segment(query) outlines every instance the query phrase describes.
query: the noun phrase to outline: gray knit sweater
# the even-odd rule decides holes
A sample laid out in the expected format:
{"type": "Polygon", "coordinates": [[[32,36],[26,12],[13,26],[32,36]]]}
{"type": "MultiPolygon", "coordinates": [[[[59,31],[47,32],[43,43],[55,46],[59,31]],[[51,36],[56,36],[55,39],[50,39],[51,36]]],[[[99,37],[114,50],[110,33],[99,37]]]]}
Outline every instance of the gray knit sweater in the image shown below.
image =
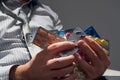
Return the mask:
{"type": "MultiPolygon", "coordinates": [[[[23,64],[29,61],[32,55],[30,54],[34,54],[34,55],[38,52],[34,52],[30,53],[29,49],[27,49],[27,45],[24,40],[23,38],[22,29],[24,29],[23,27],[23,23],[27,23],[30,30],[32,34],[31,35],[33,36],[32,39],[34,38],[34,35],[39,26],[41,26],[49,30],[54,29],[61,29],[62,27],[61,23],[60,25],[60,20],[58,18],[57,14],[53,11],[47,6],[42,4],[36,0],[27,2],[26,3],[21,5],[18,0],[0,0],[0,35],[0,80],[9,80],[9,74],[10,68],[14,65],[18,65],[23,64]],[[27,20],[27,21],[24,20],[19,16],[23,14],[24,13],[26,17],[23,18],[27,20]],[[22,10],[22,14],[21,12],[22,10]]],[[[36,51],[34,47],[33,45],[32,47],[33,51],[36,51]]]]}

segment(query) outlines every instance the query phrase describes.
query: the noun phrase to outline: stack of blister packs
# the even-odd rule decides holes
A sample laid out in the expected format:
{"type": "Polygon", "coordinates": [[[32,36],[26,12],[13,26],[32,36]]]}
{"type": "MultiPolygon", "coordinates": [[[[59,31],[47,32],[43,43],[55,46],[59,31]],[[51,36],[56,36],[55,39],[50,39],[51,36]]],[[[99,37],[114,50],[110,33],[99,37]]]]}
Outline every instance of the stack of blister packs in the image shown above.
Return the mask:
{"type": "MultiPolygon", "coordinates": [[[[109,55],[109,41],[105,39],[104,39],[101,37],[100,36],[94,28],[95,27],[91,26],[89,27],[84,31],[79,27],[77,27],[70,29],[58,31],[57,30],[49,31],[41,27],[39,28],[33,41],[34,44],[44,49],[46,47],[50,45],[51,44],[58,42],[67,41],[65,40],[70,41],[71,41],[75,43],[79,40],[83,38],[88,35],[88,36],[92,36],[90,37],[96,41],[96,42],[102,46],[104,51],[105,51],[106,55],[109,55]]],[[[77,43],[74,49],[61,52],[59,56],[61,57],[62,56],[67,56],[75,53],[80,51],[80,48],[79,50],[77,43]]],[[[75,69],[76,73],[77,71],[79,75],[78,79],[75,80],[83,80],[84,76],[84,75],[80,68],[79,67],[78,65],[75,69]]],[[[80,54],[82,57],[83,58],[87,60],[84,54],[80,54]]]]}
{"type": "Polygon", "coordinates": [[[93,26],[91,26],[83,32],[87,33],[86,34],[91,36],[91,38],[93,38],[96,42],[102,46],[104,51],[105,51],[106,55],[109,55],[110,51],[109,48],[110,50],[109,45],[109,40],[105,39],[102,38],[96,31],[93,26]]]}

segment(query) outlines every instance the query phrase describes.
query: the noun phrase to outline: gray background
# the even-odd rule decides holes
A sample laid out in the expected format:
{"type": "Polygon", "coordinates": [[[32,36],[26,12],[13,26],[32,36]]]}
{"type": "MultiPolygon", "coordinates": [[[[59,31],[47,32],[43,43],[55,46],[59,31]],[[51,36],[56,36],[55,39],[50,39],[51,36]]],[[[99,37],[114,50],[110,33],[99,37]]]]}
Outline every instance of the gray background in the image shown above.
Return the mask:
{"type": "Polygon", "coordinates": [[[119,33],[120,27],[119,29],[120,21],[120,0],[41,0],[41,2],[48,5],[58,14],[60,19],[61,19],[62,23],[65,28],[69,28],[79,26],[83,29],[85,29],[90,26],[93,25],[97,31],[101,36],[110,40],[110,57],[111,63],[110,68],[117,70],[120,70],[120,49],[119,45],[120,45],[119,41],[120,41],[119,33]]]}

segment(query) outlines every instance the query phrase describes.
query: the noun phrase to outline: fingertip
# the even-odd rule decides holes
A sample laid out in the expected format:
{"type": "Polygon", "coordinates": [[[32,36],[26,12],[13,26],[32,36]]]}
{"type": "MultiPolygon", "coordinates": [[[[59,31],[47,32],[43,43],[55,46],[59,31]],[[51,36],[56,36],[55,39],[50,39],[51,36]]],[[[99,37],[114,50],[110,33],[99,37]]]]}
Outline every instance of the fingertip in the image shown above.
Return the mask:
{"type": "Polygon", "coordinates": [[[94,41],[94,37],[90,36],[84,36],[86,37],[82,40],[87,41],[94,41]]]}
{"type": "Polygon", "coordinates": [[[92,36],[86,36],[82,39],[84,40],[92,38],[92,36]]]}
{"type": "Polygon", "coordinates": [[[78,46],[82,45],[83,43],[84,45],[84,41],[83,40],[79,40],[78,42],[78,46]]]}
{"type": "Polygon", "coordinates": [[[78,41],[78,45],[80,46],[84,44],[85,43],[87,43],[95,40],[92,39],[92,36],[85,36],[83,39],[78,41]]]}

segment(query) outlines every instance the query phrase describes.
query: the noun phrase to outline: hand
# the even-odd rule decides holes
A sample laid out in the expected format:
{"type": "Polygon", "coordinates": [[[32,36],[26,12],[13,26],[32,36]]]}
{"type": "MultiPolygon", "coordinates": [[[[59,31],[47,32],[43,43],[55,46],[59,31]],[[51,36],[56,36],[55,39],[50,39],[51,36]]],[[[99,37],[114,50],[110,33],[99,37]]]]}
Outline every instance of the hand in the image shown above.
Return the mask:
{"type": "Polygon", "coordinates": [[[92,39],[90,37],[86,36],[84,39],[79,41],[78,44],[80,49],[80,53],[76,53],[75,55],[78,63],[80,67],[83,71],[85,74],[85,80],[93,80],[102,75],[108,67],[110,64],[110,62],[108,58],[103,50],[101,46],[92,39]],[[80,55],[81,54],[85,54],[85,55],[87,59],[87,60],[80,55]]]}
{"type": "Polygon", "coordinates": [[[26,64],[15,67],[14,66],[11,70],[10,76],[11,80],[76,80],[74,79],[78,76],[77,75],[76,73],[73,73],[75,65],[74,60],[75,62],[75,57],[72,55],[65,57],[55,58],[55,56],[59,54],[61,52],[65,50],[68,50],[74,48],[74,43],[70,42],[58,42],[60,43],[55,43],[49,46],[45,49],[39,53],[27,63],[26,64]],[[66,76],[67,74],[71,74],[67,77],[66,76]]]}

